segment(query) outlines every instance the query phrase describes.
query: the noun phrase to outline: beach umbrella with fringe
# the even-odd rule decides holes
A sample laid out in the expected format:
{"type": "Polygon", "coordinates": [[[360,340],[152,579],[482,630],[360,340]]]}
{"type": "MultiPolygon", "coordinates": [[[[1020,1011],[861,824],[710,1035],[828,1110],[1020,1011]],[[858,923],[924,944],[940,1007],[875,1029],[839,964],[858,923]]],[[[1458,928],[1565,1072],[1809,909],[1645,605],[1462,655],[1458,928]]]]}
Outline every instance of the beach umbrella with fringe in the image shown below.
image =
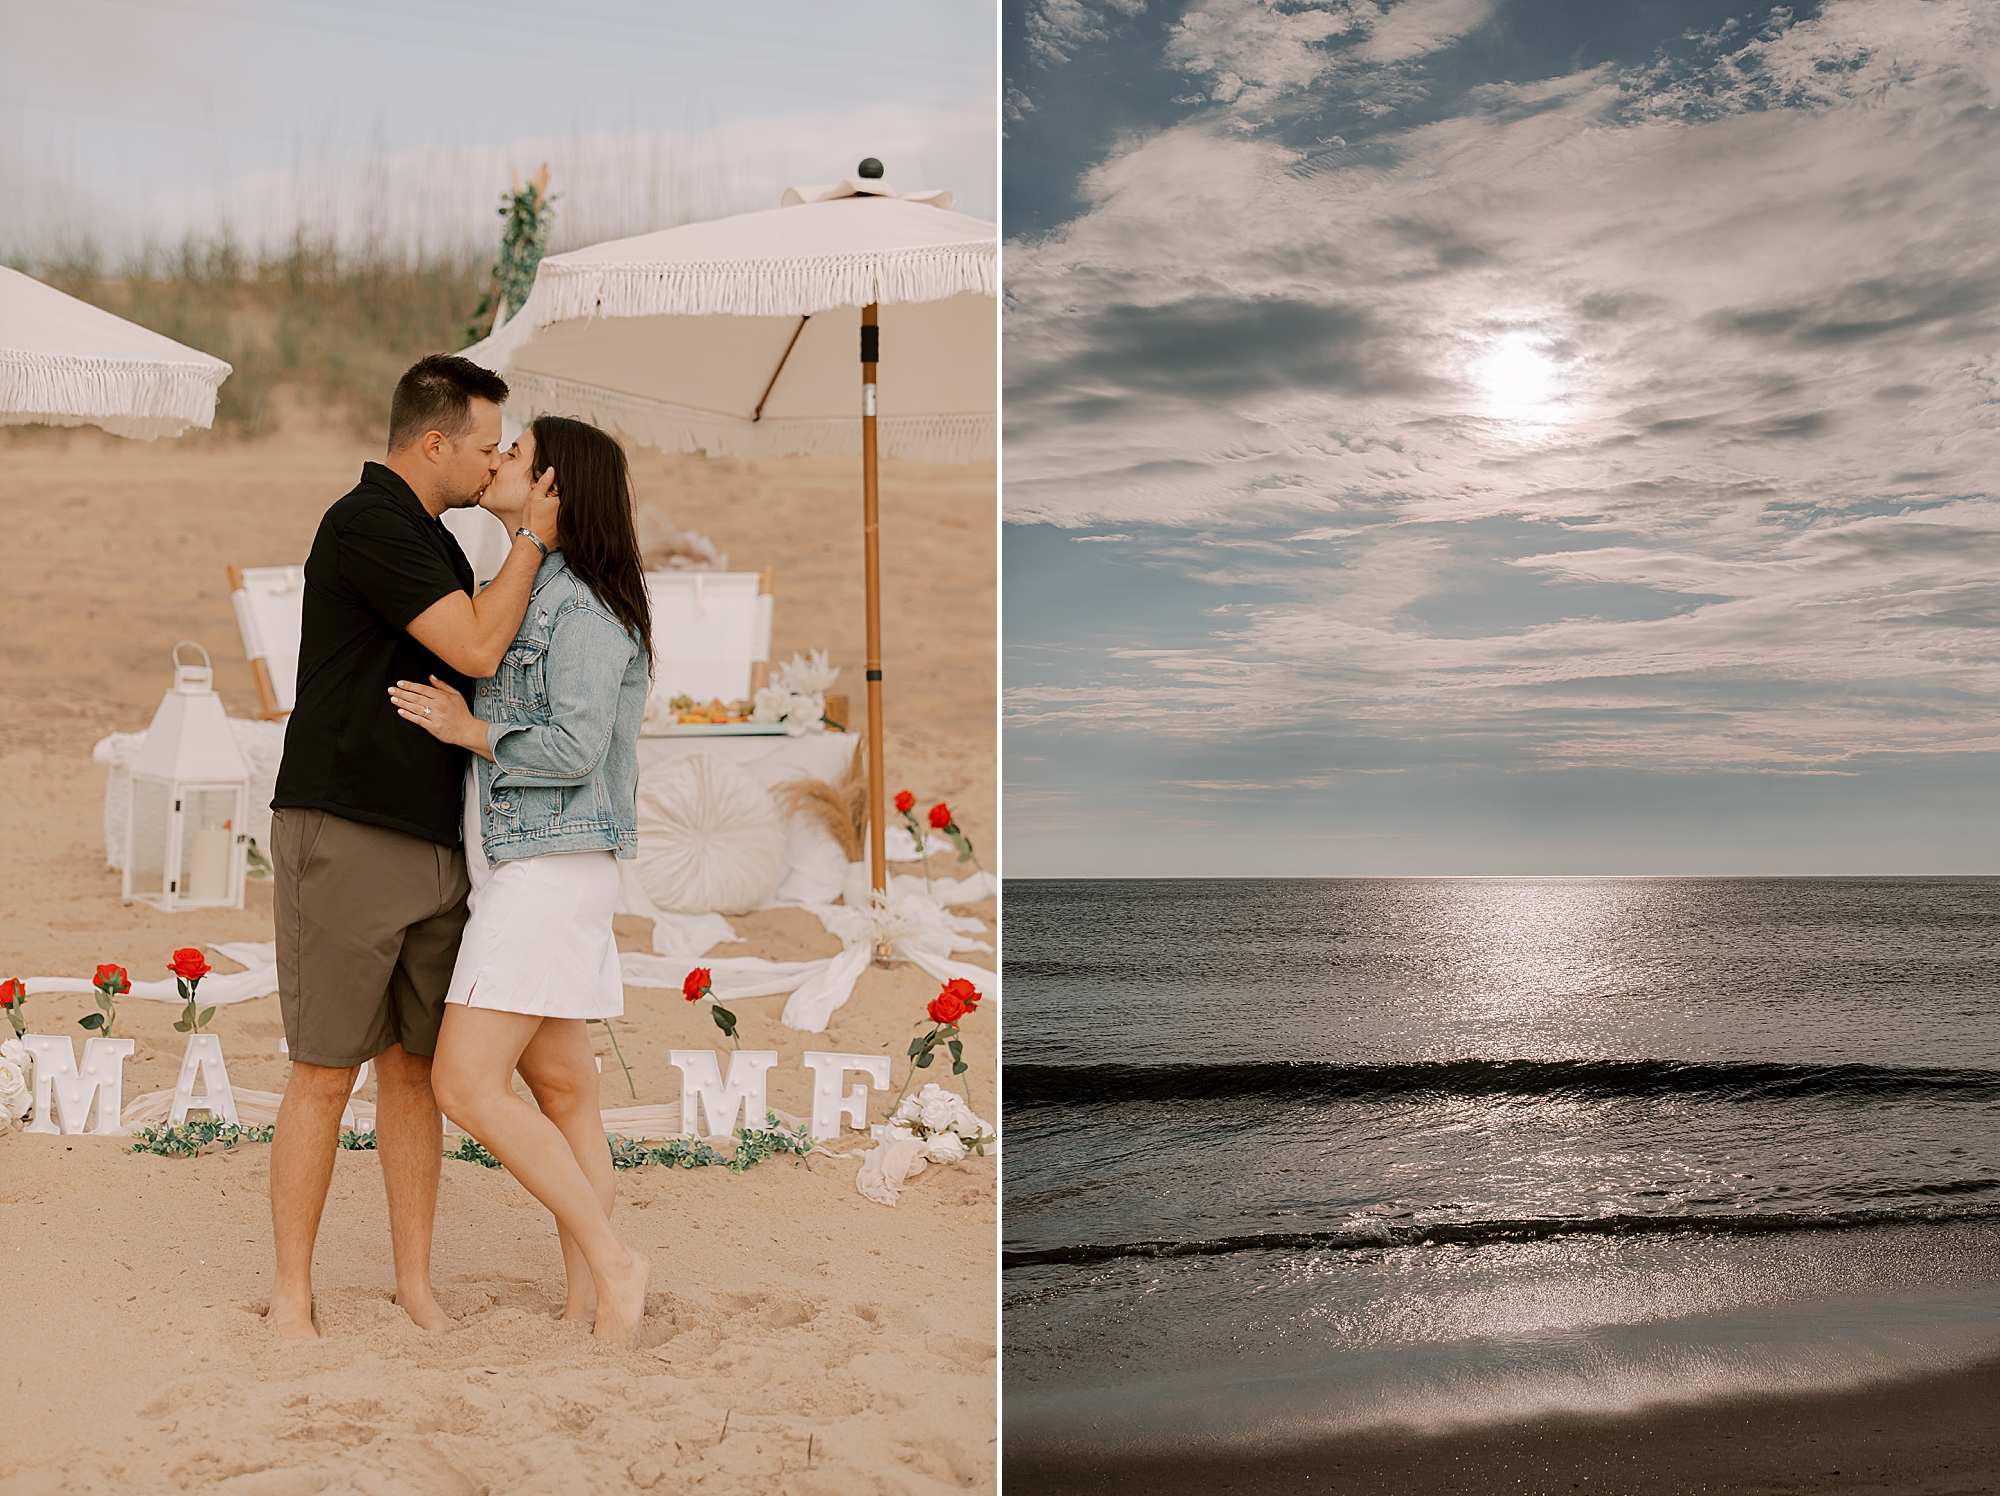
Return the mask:
{"type": "Polygon", "coordinates": [[[870,860],[875,888],[886,888],[877,456],[947,464],[991,459],[996,452],[998,243],[995,226],[954,212],[950,192],[894,193],[872,158],[846,182],[786,191],[780,207],[600,244],[543,259],[524,307],[465,355],[509,380],[509,416],[523,422],[545,413],[580,418],[662,451],[745,457],[850,454],[861,457],[866,607],[870,860]]]}
{"type": "Polygon", "coordinates": [[[63,293],[11,268],[0,267],[0,424],[96,425],[119,436],[143,439],[179,436],[191,427],[211,427],[220,386],[231,371],[231,365],[63,293]]]}

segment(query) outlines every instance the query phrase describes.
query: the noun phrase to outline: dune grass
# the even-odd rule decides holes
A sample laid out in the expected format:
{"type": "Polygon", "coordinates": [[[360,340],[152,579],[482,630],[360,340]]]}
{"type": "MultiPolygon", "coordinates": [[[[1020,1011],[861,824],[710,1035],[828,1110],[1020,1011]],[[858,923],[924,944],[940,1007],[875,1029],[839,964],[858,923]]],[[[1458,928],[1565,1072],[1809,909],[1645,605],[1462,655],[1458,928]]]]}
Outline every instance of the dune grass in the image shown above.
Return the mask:
{"type": "Polygon", "coordinates": [[[300,233],[283,252],[251,257],[225,235],[185,241],[173,249],[152,249],[112,267],[87,243],[14,265],[57,289],[231,363],[234,372],[221,388],[215,426],[218,437],[258,436],[274,428],[280,390],[351,424],[360,435],[379,435],[396,380],[409,364],[425,353],[458,349],[463,328],[491,283],[491,262],[469,255],[418,259],[380,251],[346,252],[300,233]]]}

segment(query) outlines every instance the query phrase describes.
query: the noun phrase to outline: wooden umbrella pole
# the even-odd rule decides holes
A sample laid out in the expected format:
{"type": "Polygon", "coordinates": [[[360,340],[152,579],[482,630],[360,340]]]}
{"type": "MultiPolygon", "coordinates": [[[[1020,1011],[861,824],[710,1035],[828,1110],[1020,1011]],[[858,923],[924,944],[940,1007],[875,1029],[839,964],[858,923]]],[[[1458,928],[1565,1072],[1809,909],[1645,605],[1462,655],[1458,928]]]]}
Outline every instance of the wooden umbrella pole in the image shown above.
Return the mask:
{"type": "MultiPolygon", "coordinates": [[[[886,891],[885,796],[885,771],[883,759],[883,735],[878,471],[876,415],[879,342],[877,303],[863,307],[861,339],[863,409],[862,418],[866,616],[866,677],[870,855],[873,888],[886,891]]],[[[877,946],[877,960],[887,960],[886,944],[877,946]]]]}

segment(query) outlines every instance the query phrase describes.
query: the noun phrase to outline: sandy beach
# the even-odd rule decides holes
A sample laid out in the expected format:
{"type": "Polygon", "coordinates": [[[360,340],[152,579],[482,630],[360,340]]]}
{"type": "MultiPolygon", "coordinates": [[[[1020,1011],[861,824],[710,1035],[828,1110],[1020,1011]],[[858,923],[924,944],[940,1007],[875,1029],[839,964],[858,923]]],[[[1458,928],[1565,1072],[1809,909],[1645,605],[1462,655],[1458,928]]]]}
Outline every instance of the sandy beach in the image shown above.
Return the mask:
{"type": "Polygon", "coordinates": [[[1277,1452],[1156,1461],[1052,1462],[1008,1458],[1007,1487],[1018,1496],[1115,1496],[1230,1491],[1246,1496],[1307,1491],[1339,1492],[1346,1496],[1397,1496],[1410,1491],[1447,1491],[1472,1496],[1552,1496],[1577,1491],[1632,1496],[1676,1496],[1680,1493],[1868,1493],[1873,1496],[1990,1492],[2000,1488],[2000,1363],[1842,1392],[1759,1397],[1596,1418],[1553,1418],[1446,1433],[1390,1432],[1277,1452]]]}
{"type": "MultiPolygon", "coordinates": [[[[996,1486],[995,1162],[930,1169],[891,1210],[858,1195],[853,1155],[772,1160],[751,1170],[625,1171],[615,1225],[654,1261],[654,1292],[639,1350],[605,1350],[558,1320],[562,1281],[552,1221],[504,1172],[446,1162],[433,1273],[454,1329],[420,1333],[392,1304],[385,1205],[374,1154],[341,1153],[315,1266],[324,1342],[279,1344],[260,1320],[271,1268],[265,1147],[174,1160],[126,1153],[116,1139],[0,1135],[0,1255],[17,1311],[0,1316],[0,1496],[76,1491],[385,1492],[679,1491],[916,1492],[996,1486]]],[[[17,814],[0,871],[0,975],[87,977],[100,961],[155,979],[176,946],[272,939],[270,884],[252,882],[245,910],[168,915],[124,902],[102,852],[99,736],[144,728],[172,675],[167,653],[183,637],[206,645],[231,715],[255,716],[256,696],[228,599],[224,567],[299,563],[323,511],[379,452],[338,426],[296,412],[275,438],[134,443],[87,433],[0,433],[8,479],[0,504],[16,557],[0,664],[0,762],[17,814]]],[[[995,846],[994,468],[883,464],[887,766],[891,786],[949,802],[982,854],[995,846]]],[[[862,658],[859,463],[851,458],[745,462],[635,453],[639,497],[728,552],[733,568],[775,571],[774,657],[826,647],[858,709],[862,658]]],[[[769,1101],[779,1110],[808,1111],[803,1049],[902,1052],[937,984],[920,970],[869,970],[824,1035],[780,1027],[781,997],[740,1003],[744,1046],[779,1050],[769,1101]]],[[[630,988],[618,1034],[644,1104],[678,1099],[669,1048],[721,1044],[708,1016],[667,991],[630,988]]],[[[283,1089],[276,996],[221,1008],[214,1021],[238,1087],[283,1089]]],[[[173,1085],[181,1049],[171,1005],[127,1000],[116,1029],[139,1043],[125,1070],[125,1098],[173,1085]]],[[[793,959],[833,955],[839,944],[802,910],[769,910],[734,921],[745,941],[717,953],[793,959]]],[[[997,1044],[967,1029],[974,1107],[993,1118],[997,1044]]],[[[75,1035],[89,997],[34,997],[29,1030],[75,1035]]],[[[624,1077],[600,1034],[606,1107],[632,1103],[624,1077]]],[[[648,950],[648,926],[620,917],[620,946],[648,950]]],[[[993,902],[962,909],[994,924],[993,902]]]]}

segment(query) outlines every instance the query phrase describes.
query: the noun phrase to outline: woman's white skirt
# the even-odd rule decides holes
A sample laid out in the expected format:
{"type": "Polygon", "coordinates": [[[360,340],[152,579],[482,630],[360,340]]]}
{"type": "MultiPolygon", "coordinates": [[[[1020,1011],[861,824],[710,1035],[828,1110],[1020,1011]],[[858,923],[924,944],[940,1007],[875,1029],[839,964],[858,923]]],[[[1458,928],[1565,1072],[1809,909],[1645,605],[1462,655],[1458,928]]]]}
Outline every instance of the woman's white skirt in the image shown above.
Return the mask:
{"type": "Polygon", "coordinates": [[[446,1002],[518,1013],[570,1019],[603,1019],[623,1014],[623,984],[612,920],[621,893],[616,854],[609,850],[549,854],[488,864],[480,842],[476,806],[468,806],[466,853],[471,886],[470,909],[446,1002]]]}

